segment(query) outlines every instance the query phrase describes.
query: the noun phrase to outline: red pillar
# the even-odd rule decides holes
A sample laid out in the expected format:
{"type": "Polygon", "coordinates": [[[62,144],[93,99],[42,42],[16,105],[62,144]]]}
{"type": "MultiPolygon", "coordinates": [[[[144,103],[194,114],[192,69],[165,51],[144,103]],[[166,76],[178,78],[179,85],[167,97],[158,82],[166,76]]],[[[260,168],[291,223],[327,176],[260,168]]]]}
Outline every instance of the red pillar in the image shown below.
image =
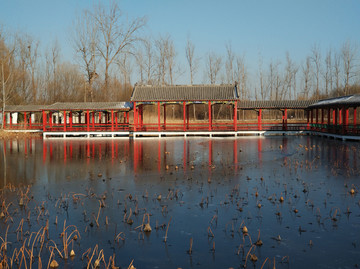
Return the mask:
{"type": "Polygon", "coordinates": [[[72,117],[73,117],[72,111],[70,111],[69,114],[69,120],[70,130],[72,130],[73,125],[73,121],[72,117]]]}
{"type": "Polygon", "coordinates": [[[209,131],[213,130],[212,129],[212,112],[211,105],[211,101],[208,102],[208,107],[209,121],[209,131]]]}
{"type": "Polygon", "coordinates": [[[159,133],[161,129],[161,116],[160,118],[161,114],[161,106],[159,100],[157,103],[157,107],[158,121],[158,129],[159,133]]]}
{"type": "Polygon", "coordinates": [[[286,110],[286,109],[282,111],[282,123],[283,127],[282,130],[285,131],[286,130],[286,126],[285,115],[287,111],[286,110]]]}
{"type": "Polygon", "coordinates": [[[234,104],[234,111],[233,120],[234,130],[236,133],[237,129],[237,99],[234,104]]]}
{"type": "Polygon", "coordinates": [[[9,113],[10,119],[10,129],[12,129],[12,113],[11,112],[9,113]]]}
{"type": "Polygon", "coordinates": [[[327,118],[327,123],[328,127],[327,125],[327,131],[329,131],[331,121],[330,117],[331,119],[330,114],[331,116],[331,110],[329,107],[327,110],[327,114],[328,120],[327,118]]]}
{"type": "Polygon", "coordinates": [[[166,104],[163,105],[164,109],[164,116],[163,114],[164,120],[164,130],[166,130],[166,104]]]}
{"type": "Polygon", "coordinates": [[[338,121],[338,111],[336,107],[334,110],[335,115],[334,118],[334,125],[335,131],[337,129],[338,121]]]}
{"type": "Polygon", "coordinates": [[[30,111],[29,120],[29,128],[32,129],[32,114],[30,111]]]}
{"type": "Polygon", "coordinates": [[[111,130],[113,133],[114,129],[114,112],[115,111],[111,110],[111,130]]]}
{"type": "Polygon", "coordinates": [[[46,114],[44,110],[42,112],[43,116],[42,114],[43,118],[43,130],[45,133],[46,127],[46,114]]]}
{"type": "Polygon", "coordinates": [[[353,128],[355,135],[357,132],[357,107],[354,107],[353,118],[353,128]]]}
{"type": "Polygon", "coordinates": [[[189,129],[189,105],[187,105],[186,108],[186,114],[187,126],[188,131],[189,129]]]}
{"type": "Polygon", "coordinates": [[[3,128],[6,129],[6,118],[7,114],[5,111],[3,114],[3,128]]]}
{"type": "Polygon", "coordinates": [[[307,130],[311,129],[309,128],[310,126],[310,111],[308,110],[306,110],[307,118],[307,130]]]}
{"type": "Polygon", "coordinates": [[[338,112],[339,114],[339,125],[343,124],[342,123],[342,113],[343,115],[342,110],[340,107],[338,112]]]}
{"type": "Polygon", "coordinates": [[[64,127],[63,128],[65,133],[66,131],[66,111],[63,111],[63,119],[64,127]]]}
{"type": "Polygon", "coordinates": [[[52,112],[49,112],[49,125],[51,129],[53,125],[53,116],[52,112]]]}
{"type": "Polygon", "coordinates": [[[24,112],[24,129],[27,129],[27,112],[24,112]]]}
{"type": "Polygon", "coordinates": [[[137,111],[136,102],[134,102],[134,112],[133,117],[134,117],[133,121],[134,125],[134,131],[136,131],[137,127],[137,111]]]}
{"type": "Polygon", "coordinates": [[[90,113],[88,109],[86,113],[87,125],[87,132],[91,131],[90,130],[90,120],[89,122],[90,118],[90,113]]]}
{"type": "Polygon", "coordinates": [[[92,111],[92,127],[94,131],[95,129],[95,111],[92,111]]]}
{"type": "Polygon", "coordinates": [[[143,125],[143,109],[144,105],[143,104],[139,107],[140,111],[140,126],[142,129],[143,125]]]}
{"type": "Polygon", "coordinates": [[[258,114],[258,120],[257,118],[258,122],[258,130],[261,131],[262,129],[262,125],[261,121],[262,115],[262,109],[259,109],[258,114]]]}
{"type": "Polygon", "coordinates": [[[349,115],[348,108],[345,108],[345,106],[342,110],[343,114],[342,112],[343,120],[342,119],[343,128],[343,133],[346,133],[347,130],[348,120],[349,115]]]}
{"type": "Polygon", "coordinates": [[[186,102],[183,102],[183,130],[186,131],[186,102]]]}
{"type": "Polygon", "coordinates": [[[324,122],[324,108],[322,108],[321,111],[321,130],[323,128],[324,122]]]}

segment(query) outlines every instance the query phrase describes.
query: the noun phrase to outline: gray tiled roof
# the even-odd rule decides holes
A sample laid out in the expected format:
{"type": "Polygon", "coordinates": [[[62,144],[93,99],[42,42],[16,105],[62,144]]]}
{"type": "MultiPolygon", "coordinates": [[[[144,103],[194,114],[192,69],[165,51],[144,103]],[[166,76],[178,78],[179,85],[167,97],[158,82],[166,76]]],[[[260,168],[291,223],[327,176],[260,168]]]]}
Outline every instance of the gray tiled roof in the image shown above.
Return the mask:
{"type": "Polygon", "coordinates": [[[165,86],[153,86],[135,85],[132,96],[130,101],[198,101],[206,101],[229,100],[233,100],[237,99],[237,93],[235,93],[235,85],[187,85],[165,86]]]}
{"type": "Polygon", "coordinates": [[[239,101],[237,105],[238,108],[243,109],[261,109],[259,108],[266,109],[280,109],[284,108],[293,109],[304,109],[308,107],[310,105],[318,101],[314,100],[279,100],[277,101],[239,101]]]}
{"type": "Polygon", "coordinates": [[[47,110],[57,111],[68,110],[113,110],[111,109],[118,110],[128,110],[132,107],[131,103],[127,102],[58,102],[51,105],[46,106],[42,109],[47,110]]]}
{"type": "Polygon", "coordinates": [[[317,102],[309,106],[309,108],[316,108],[335,107],[350,107],[354,106],[355,107],[360,106],[360,95],[358,94],[354,95],[346,96],[328,99],[325,99],[317,102]]]}
{"type": "Polygon", "coordinates": [[[6,105],[5,107],[5,111],[8,112],[40,112],[44,105],[6,105]]]}

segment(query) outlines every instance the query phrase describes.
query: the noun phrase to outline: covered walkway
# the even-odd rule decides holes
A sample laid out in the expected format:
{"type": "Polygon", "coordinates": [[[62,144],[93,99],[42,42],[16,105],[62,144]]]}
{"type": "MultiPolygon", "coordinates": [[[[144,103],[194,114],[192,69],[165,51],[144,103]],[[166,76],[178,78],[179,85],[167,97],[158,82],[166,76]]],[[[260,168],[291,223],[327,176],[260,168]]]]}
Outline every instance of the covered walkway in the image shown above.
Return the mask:
{"type": "Polygon", "coordinates": [[[358,123],[359,112],[357,108],[359,107],[360,103],[360,95],[351,95],[347,96],[322,100],[313,104],[308,107],[308,112],[310,124],[310,129],[313,131],[332,134],[337,135],[356,136],[360,136],[360,129],[358,123]]]}

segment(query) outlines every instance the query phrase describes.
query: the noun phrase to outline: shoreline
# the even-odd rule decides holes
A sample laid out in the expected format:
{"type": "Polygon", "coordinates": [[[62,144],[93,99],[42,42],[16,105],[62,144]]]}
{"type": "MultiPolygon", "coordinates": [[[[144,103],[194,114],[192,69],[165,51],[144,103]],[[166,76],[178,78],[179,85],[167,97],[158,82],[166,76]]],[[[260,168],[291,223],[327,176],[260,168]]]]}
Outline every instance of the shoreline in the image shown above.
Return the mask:
{"type": "Polygon", "coordinates": [[[17,132],[11,131],[13,132],[8,132],[4,130],[0,130],[0,138],[1,140],[8,139],[28,138],[41,137],[41,134],[37,133],[29,132],[20,132],[22,131],[17,132]]]}

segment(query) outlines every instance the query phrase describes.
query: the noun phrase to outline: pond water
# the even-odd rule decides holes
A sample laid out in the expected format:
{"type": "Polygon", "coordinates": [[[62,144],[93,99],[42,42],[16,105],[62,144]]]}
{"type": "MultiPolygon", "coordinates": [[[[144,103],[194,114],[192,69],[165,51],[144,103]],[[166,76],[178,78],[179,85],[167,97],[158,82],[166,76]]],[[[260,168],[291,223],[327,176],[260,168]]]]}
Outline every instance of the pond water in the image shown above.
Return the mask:
{"type": "Polygon", "coordinates": [[[30,264],[30,249],[34,255],[32,265],[35,269],[41,264],[45,268],[53,258],[59,263],[61,268],[79,268],[94,264],[98,258],[102,269],[108,266],[110,257],[114,257],[116,266],[127,268],[132,263],[137,268],[240,268],[244,267],[257,268],[287,268],[357,268],[360,264],[360,169],[360,144],[308,136],[290,137],[186,138],[148,138],[132,140],[52,140],[32,139],[0,141],[0,191],[2,213],[0,224],[2,242],[8,242],[6,256],[2,245],[0,259],[15,263],[30,264]],[[73,249],[76,255],[70,259],[63,259],[73,249]],[[149,221],[152,232],[143,231],[149,221]],[[79,238],[73,241],[75,233],[79,238]],[[27,249],[21,254],[21,248],[27,249]]]}

